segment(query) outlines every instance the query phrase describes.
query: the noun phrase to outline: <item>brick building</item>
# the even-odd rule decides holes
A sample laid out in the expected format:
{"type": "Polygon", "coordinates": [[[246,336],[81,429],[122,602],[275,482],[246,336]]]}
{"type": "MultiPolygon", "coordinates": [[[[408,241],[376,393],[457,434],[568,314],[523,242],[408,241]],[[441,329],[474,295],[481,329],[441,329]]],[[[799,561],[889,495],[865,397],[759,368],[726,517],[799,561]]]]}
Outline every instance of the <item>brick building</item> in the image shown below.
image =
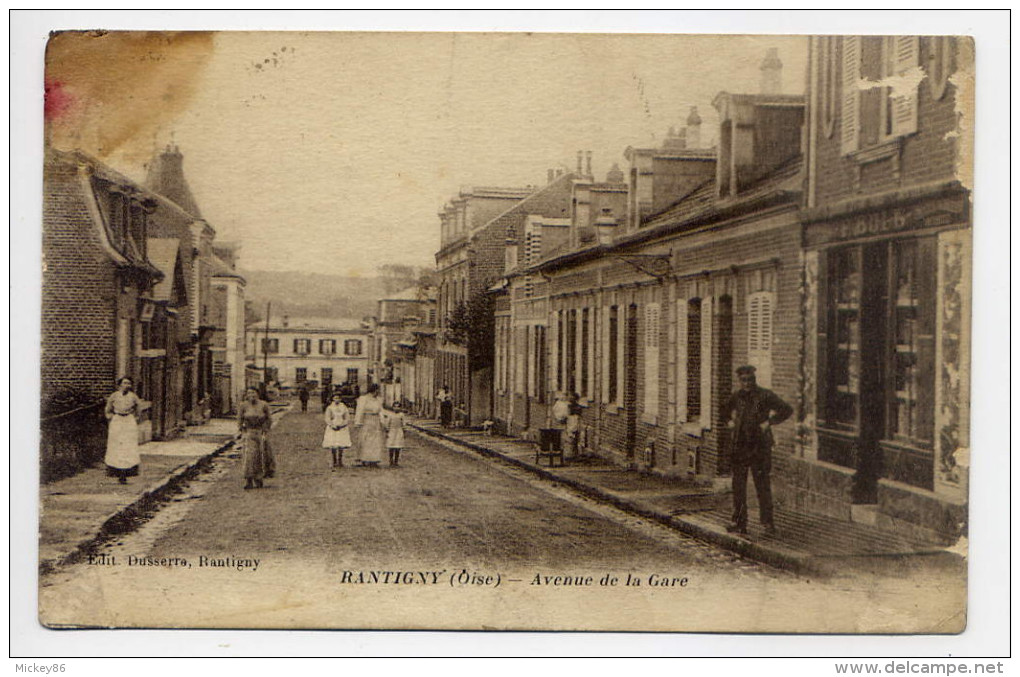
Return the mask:
{"type": "Polygon", "coordinates": [[[413,406],[422,399],[431,397],[435,388],[431,385],[422,391],[417,386],[415,358],[417,345],[416,332],[434,332],[436,321],[436,302],[433,289],[414,286],[404,289],[378,301],[377,314],[373,321],[372,336],[370,342],[370,368],[383,385],[384,400],[388,404],[396,402],[413,406]]]}
{"type": "Polygon", "coordinates": [[[150,234],[158,217],[154,196],[123,176],[83,153],[47,149],[44,170],[41,390],[45,412],[51,402],[70,398],[82,402],[99,400],[112,392],[119,376],[130,376],[143,403],[141,433],[143,441],[152,435],[152,411],[157,411],[158,434],[176,427],[172,407],[167,407],[161,381],[175,367],[164,360],[171,336],[152,329],[156,308],[155,286],[166,277],[148,258],[150,234]]]}
{"type": "MultiPolygon", "coordinates": [[[[488,378],[474,378],[474,372],[485,369],[489,366],[470,359],[468,341],[469,306],[478,306],[487,288],[486,281],[499,276],[504,258],[502,238],[493,239],[491,232],[480,239],[479,234],[490,221],[534,192],[534,188],[471,187],[463,189],[440,211],[441,237],[440,249],[436,254],[438,281],[437,299],[438,329],[436,340],[435,370],[436,390],[444,384],[450,388],[456,405],[473,412],[470,419],[480,422],[487,416],[490,398],[488,378]]],[[[491,346],[480,346],[476,340],[475,351],[491,352],[491,346]]]]}
{"type": "Polygon", "coordinates": [[[628,193],[623,174],[615,165],[603,182],[595,181],[591,174],[591,156],[588,152],[584,169],[579,153],[577,173],[552,179],[542,203],[522,204],[513,221],[506,223],[505,283],[496,294],[493,419],[501,430],[537,440],[539,429],[549,425],[550,408],[556,394],[549,384],[550,296],[548,278],[527,271],[538,262],[555,254],[575,250],[612,237],[619,221],[626,217],[628,193]]]}
{"type": "MultiPolygon", "coordinates": [[[[583,408],[579,447],[627,465],[667,473],[714,477],[728,472],[727,440],[721,409],[733,389],[733,368],[748,361],[758,367],[762,383],[792,402],[797,396],[799,321],[801,163],[799,137],[786,131],[800,128],[804,113],[803,97],[774,94],[740,95],[721,93],[714,102],[720,117],[719,148],[688,147],[687,139],[699,141],[701,118],[692,110],[685,130],[670,133],[660,148],[628,150],[627,210],[618,218],[591,224],[573,218],[570,247],[539,262],[526,272],[546,278],[549,303],[549,392],[578,393],[583,408]]],[[[777,431],[779,444],[791,448],[795,432],[791,426],[777,431]]]]}
{"type": "Polygon", "coordinates": [[[150,226],[150,235],[179,241],[182,271],[186,282],[188,303],[179,316],[178,327],[179,352],[183,374],[180,397],[188,424],[202,424],[211,416],[214,387],[212,345],[215,328],[212,318],[212,276],[219,264],[214,252],[215,229],[203,219],[186,181],[183,171],[183,156],[177,147],[168,146],[154,157],[148,167],[146,186],[156,199],[156,210],[150,226]]]}
{"type": "Polygon", "coordinates": [[[807,208],[804,214],[805,272],[805,351],[802,394],[805,434],[792,460],[785,492],[797,507],[848,519],[915,528],[943,538],[954,538],[965,518],[969,443],[969,394],[971,223],[967,136],[961,133],[960,117],[972,120],[971,96],[961,96],[960,87],[973,79],[973,41],[948,37],[813,37],[810,43],[810,111],[808,129],[807,208]]]}

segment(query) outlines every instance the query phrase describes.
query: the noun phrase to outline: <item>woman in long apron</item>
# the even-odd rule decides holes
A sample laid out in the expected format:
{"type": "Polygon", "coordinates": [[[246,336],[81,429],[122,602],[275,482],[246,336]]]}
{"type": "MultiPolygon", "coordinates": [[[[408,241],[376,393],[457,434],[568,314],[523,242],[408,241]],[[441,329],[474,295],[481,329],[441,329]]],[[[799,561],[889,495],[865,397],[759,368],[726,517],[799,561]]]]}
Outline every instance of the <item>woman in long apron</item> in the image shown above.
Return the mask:
{"type": "Polygon", "coordinates": [[[245,398],[238,406],[238,421],[242,447],[242,455],[245,481],[245,489],[262,488],[264,479],[273,476],[275,465],[267,435],[271,427],[271,412],[267,403],[259,399],[257,390],[250,388],[246,391],[245,398]]]}
{"type": "Polygon", "coordinates": [[[140,400],[133,390],[133,381],[127,377],[123,377],[118,380],[118,389],[108,397],[104,414],[109,422],[107,447],[105,459],[108,474],[118,477],[119,484],[127,484],[127,477],[139,475],[140,456],[138,446],[138,425],[137,421],[140,411],[140,400]]]}
{"type": "Polygon", "coordinates": [[[381,417],[383,407],[378,384],[372,384],[365,395],[358,398],[355,417],[355,428],[357,432],[357,447],[360,465],[378,466],[382,461],[385,442],[385,437],[381,417]]]}

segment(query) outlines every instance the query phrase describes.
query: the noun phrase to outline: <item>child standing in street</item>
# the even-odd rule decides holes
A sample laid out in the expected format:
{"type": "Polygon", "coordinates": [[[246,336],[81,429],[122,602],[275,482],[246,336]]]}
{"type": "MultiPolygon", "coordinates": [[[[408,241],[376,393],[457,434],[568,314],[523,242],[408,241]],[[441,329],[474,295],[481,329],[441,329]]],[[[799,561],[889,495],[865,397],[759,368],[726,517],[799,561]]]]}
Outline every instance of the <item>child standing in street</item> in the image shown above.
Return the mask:
{"type": "Polygon", "coordinates": [[[385,412],[385,424],[387,432],[386,444],[389,452],[389,466],[394,467],[399,466],[399,459],[400,453],[404,445],[404,432],[403,430],[404,418],[402,411],[399,405],[394,404],[391,410],[385,412]]]}
{"type": "Polygon", "coordinates": [[[343,451],[351,446],[351,439],[349,426],[350,422],[349,410],[342,401],[339,392],[332,395],[332,402],[326,409],[324,416],[326,426],[322,446],[331,449],[332,455],[332,471],[343,467],[343,451]]]}

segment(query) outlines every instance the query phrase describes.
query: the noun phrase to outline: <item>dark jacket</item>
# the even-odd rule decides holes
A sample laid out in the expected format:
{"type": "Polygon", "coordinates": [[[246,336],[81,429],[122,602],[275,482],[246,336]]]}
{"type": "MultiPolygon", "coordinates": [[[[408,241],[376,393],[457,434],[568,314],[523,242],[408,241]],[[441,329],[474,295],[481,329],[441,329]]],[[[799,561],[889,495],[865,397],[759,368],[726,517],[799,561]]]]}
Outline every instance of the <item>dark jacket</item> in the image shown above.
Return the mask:
{"type": "Polygon", "coordinates": [[[724,420],[734,419],[734,423],[732,448],[734,460],[746,459],[751,460],[769,456],[773,445],[773,438],[770,432],[762,431],[761,425],[767,421],[772,425],[781,423],[789,418],[793,412],[792,407],[770,390],[756,386],[752,391],[739,390],[734,392],[723,411],[724,420]]]}

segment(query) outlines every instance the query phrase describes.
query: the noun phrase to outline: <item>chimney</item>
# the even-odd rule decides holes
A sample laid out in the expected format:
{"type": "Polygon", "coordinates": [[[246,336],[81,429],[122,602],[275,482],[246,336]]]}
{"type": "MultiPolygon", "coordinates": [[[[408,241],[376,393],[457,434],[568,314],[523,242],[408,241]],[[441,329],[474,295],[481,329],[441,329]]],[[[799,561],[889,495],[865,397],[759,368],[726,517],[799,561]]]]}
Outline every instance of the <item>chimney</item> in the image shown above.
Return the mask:
{"type": "Polygon", "coordinates": [[[781,93],[782,63],[778,56],[778,48],[769,48],[760,68],[761,72],[761,94],[774,95],[781,93]]]}
{"type": "Polygon", "coordinates": [[[689,114],[686,121],[687,125],[686,130],[686,142],[688,147],[696,149],[701,147],[700,133],[702,120],[697,111],[697,106],[691,106],[689,114]]]}
{"type": "Polygon", "coordinates": [[[551,183],[555,180],[556,176],[555,170],[551,168],[547,170],[547,183],[551,183]]]}
{"type": "Polygon", "coordinates": [[[577,153],[577,160],[576,173],[580,176],[582,173],[583,151],[578,150],[577,153]]]}
{"type": "Polygon", "coordinates": [[[592,168],[592,151],[588,150],[585,155],[586,157],[586,177],[593,177],[592,168]]]}
{"type": "Polygon", "coordinates": [[[669,129],[665,140],[662,145],[662,150],[682,150],[686,148],[686,130],[682,129],[678,132],[675,127],[671,125],[669,129]]]}

